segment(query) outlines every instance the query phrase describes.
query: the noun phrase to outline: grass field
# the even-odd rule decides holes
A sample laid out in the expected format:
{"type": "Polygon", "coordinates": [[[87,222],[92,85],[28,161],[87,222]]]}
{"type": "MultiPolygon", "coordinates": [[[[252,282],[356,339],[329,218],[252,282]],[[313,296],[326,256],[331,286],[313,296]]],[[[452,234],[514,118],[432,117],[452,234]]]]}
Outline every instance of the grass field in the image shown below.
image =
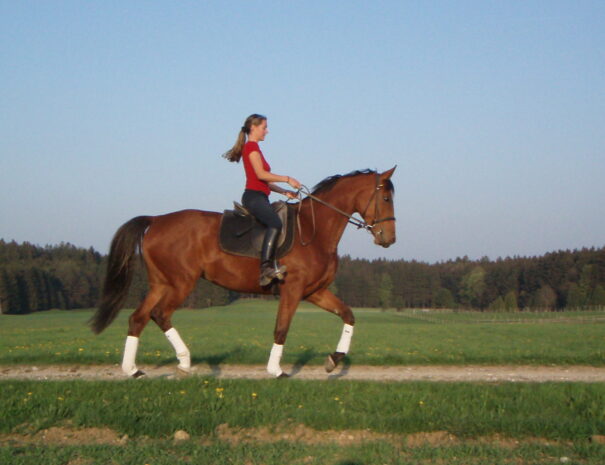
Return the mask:
{"type": "Polygon", "coordinates": [[[63,465],[67,464],[156,465],[192,464],[201,465],[401,465],[445,464],[450,465],[559,465],[602,465],[605,461],[605,454],[601,446],[575,446],[571,447],[551,445],[524,445],[514,449],[485,444],[464,444],[452,446],[438,446],[428,445],[411,448],[402,447],[386,442],[375,442],[343,447],[336,445],[310,445],[288,442],[280,442],[268,444],[240,444],[218,443],[203,445],[191,443],[175,444],[171,441],[155,441],[118,447],[112,446],[59,446],[0,448],[0,463],[14,465],[63,465]]]}
{"type": "MultiPolygon", "coordinates": [[[[213,464],[316,465],[421,464],[605,464],[605,385],[582,383],[385,383],[345,381],[263,380],[229,380],[199,377],[181,380],[158,379],[111,381],[19,381],[0,378],[0,464],[134,464],[165,465],[177,463],[213,464]],[[178,443],[172,439],[177,430],[187,431],[191,440],[178,443]]],[[[357,322],[350,361],[359,364],[583,364],[603,366],[605,361],[602,314],[586,314],[486,314],[356,309],[357,322]]],[[[95,337],[86,326],[91,310],[46,312],[23,316],[0,316],[0,365],[27,364],[79,364],[120,363],[129,311],[124,311],[107,331],[95,337]]],[[[174,323],[191,349],[194,364],[265,364],[271,344],[277,302],[248,300],[228,307],[176,312],[174,323]]],[[[337,317],[303,304],[293,323],[284,356],[284,363],[322,364],[326,353],[333,351],[343,325],[337,317]]],[[[152,323],[142,336],[138,360],[149,364],[176,364],[174,355],[162,333],[152,323]]]]}
{"type": "MultiPolygon", "coordinates": [[[[605,321],[602,313],[510,314],[496,314],[406,311],[402,312],[355,309],[357,321],[350,357],[352,363],[373,365],[466,364],[605,365],[605,321]]],[[[95,337],[86,325],[92,310],[75,311],[51,311],[22,316],[0,315],[0,364],[91,364],[120,363],[130,310],[124,310],[113,324],[101,335],[95,337]]],[[[252,300],[225,307],[217,307],[201,310],[181,310],[175,313],[173,323],[191,349],[193,364],[211,363],[265,364],[271,344],[277,302],[252,300]]],[[[321,364],[326,354],[334,350],[342,328],[341,319],[304,303],[293,320],[284,353],[284,363],[321,364]]],[[[151,322],[142,335],[137,361],[144,364],[169,364],[175,362],[174,353],[160,330],[151,322]]]]}
{"type": "Polygon", "coordinates": [[[588,438],[605,432],[605,387],[601,384],[566,384],[562,383],[528,384],[413,383],[329,382],[258,380],[219,380],[212,378],[194,378],[185,380],[135,380],[94,382],[68,381],[53,382],[1,381],[0,411],[4,414],[0,427],[0,463],[76,463],[165,464],[180,462],[198,463],[333,464],[412,463],[559,463],[560,456],[570,457],[573,463],[604,463],[605,446],[589,442],[588,438]],[[67,432],[72,430],[91,431],[89,438],[80,438],[81,444],[60,447],[56,444],[23,444],[18,437],[57,427],[67,432]],[[129,437],[123,444],[94,444],[95,431],[109,431],[117,438],[129,437]],[[192,439],[177,445],[171,440],[176,430],[186,430],[192,439]],[[284,437],[283,433],[300,431],[304,427],[304,435],[284,437]],[[428,439],[411,444],[409,437],[428,439]]]}
{"type": "Polygon", "coordinates": [[[404,434],[428,431],[446,431],[459,437],[466,438],[500,433],[513,438],[540,437],[553,440],[582,440],[605,431],[605,385],[598,383],[573,384],[555,383],[507,383],[496,385],[477,383],[380,383],[352,381],[322,382],[295,380],[224,380],[212,378],[193,378],[184,380],[164,380],[82,381],[13,381],[3,383],[0,410],[5,414],[0,429],[1,433],[16,432],[26,424],[28,429],[43,429],[66,422],[77,427],[108,427],[131,437],[169,438],[177,429],[183,429],[196,436],[211,435],[219,425],[226,423],[233,427],[250,428],[291,423],[304,425],[319,431],[345,429],[404,434]]]}

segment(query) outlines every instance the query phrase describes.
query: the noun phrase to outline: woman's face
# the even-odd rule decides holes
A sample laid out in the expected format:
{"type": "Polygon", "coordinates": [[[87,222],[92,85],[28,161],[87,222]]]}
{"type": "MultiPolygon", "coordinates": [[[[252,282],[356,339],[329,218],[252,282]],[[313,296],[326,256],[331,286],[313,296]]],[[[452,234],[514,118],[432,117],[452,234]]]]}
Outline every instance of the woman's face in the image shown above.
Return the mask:
{"type": "Polygon", "coordinates": [[[269,132],[267,126],[267,120],[263,120],[259,125],[252,125],[250,129],[249,139],[253,141],[264,141],[266,135],[269,132]]]}

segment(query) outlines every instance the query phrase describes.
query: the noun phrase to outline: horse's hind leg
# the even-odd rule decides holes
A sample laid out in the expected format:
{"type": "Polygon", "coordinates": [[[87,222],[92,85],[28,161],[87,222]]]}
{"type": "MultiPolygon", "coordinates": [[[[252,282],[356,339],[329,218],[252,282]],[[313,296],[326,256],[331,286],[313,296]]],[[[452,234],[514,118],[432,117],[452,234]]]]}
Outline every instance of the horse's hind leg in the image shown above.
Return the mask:
{"type": "Polygon", "coordinates": [[[153,287],[148,293],[143,301],[136,310],[130,317],[128,335],[126,341],[122,364],[122,369],[125,374],[132,377],[137,378],[145,375],[145,373],[137,368],[136,363],[136,355],[138,348],[139,339],[140,335],[147,324],[149,322],[151,311],[162,297],[162,289],[159,287],[153,287]]]}
{"type": "Polygon", "coordinates": [[[306,300],[324,309],[341,317],[344,323],[343,331],[335,352],[328,356],[325,364],[325,368],[328,373],[334,370],[349,351],[355,322],[354,316],[350,308],[345,304],[330,291],[327,289],[323,289],[307,297],[306,300]]]}
{"type": "Polygon", "coordinates": [[[162,299],[159,305],[154,308],[151,313],[151,317],[164,333],[170,343],[174,349],[179,363],[177,367],[177,373],[185,375],[190,373],[191,369],[191,359],[189,350],[176,329],[172,326],[171,317],[178,306],[182,303],[193,287],[194,282],[187,285],[178,287],[171,287],[162,299]]]}

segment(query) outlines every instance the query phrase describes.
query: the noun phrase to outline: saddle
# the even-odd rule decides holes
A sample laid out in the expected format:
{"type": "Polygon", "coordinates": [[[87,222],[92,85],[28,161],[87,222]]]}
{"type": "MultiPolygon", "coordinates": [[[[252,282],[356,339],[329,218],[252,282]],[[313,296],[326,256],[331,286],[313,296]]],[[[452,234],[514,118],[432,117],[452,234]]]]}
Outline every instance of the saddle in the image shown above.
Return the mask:
{"type": "MultiPolygon", "coordinates": [[[[224,252],[240,256],[259,258],[265,233],[266,227],[262,224],[239,203],[234,202],[234,210],[225,210],[222,216],[219,233],[219,245],[224,252]]],[[[296,212],[294,207],[282,201],[270,204],[282,222],[282,229],[278,238],[276,250],[276,258],[281,258],[289,253],[294,242],[295,222],[296,212]]]]}

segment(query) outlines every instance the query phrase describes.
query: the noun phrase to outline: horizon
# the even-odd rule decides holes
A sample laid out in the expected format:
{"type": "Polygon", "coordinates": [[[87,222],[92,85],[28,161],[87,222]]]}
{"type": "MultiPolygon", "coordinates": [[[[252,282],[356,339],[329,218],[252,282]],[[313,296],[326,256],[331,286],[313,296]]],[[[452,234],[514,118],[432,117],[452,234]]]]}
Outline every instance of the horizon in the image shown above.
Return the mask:
{"type": "MultiPolygon", "coordinates": [[[[545,257],[547,255],[561,253],[578,253],[584,251],[597,251],[605,248],[605,244],[601,246],[587,246],[571,249],[561,249],[549,251],[538,255],[520,255],[492,257],[486,256],[476,258],[472,258],[467,256],[460,256],[432,262],[410,258],[395,258],[381,257],[369,258],[352,256],[348,253],[338,254],[339,259],[348,258],[353,260],[380,261],[396,261],[413,262],[431,265],[437,265],[445,263],[463,261],[475,262],[480,263],[486,259],[490,262],[494,262],[509,260],[517,260],[539,258],[545,257]]],[[[29,245],[42,249],[49,249],[58,248],[64,246],[72,247],[80,250],[87,251],[91,250],[103,256],[108,256],[108,252],[103,252],[96,249],[92,246],[86,247],[73,244],[65,241],[55,244],[47,244],[43,245],[32,243],[27,241],[19,242],[15,240],[7,240],[0,237],[0,242],[7,244],[14,243],[18,246],[29,245]]]]}

